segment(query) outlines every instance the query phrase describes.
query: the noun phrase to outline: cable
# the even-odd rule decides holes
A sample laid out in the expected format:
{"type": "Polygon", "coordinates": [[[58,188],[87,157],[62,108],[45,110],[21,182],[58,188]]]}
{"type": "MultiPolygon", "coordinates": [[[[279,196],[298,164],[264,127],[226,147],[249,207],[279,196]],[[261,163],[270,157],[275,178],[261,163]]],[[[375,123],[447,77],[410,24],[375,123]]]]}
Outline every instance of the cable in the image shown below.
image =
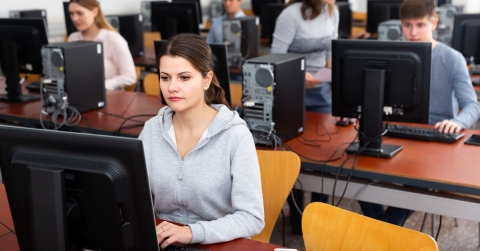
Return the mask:
{"type": "Polygon", "coordinates": [[[437,232],[435,239],[437,242],[441,228],[442,222],[442,215],[440,215],[439,220],[439,224],[437,232]]]}
{"type": "Polygon", "coordinates": [[[380,182],[378,181],[373,181],[367,184],[364,184],[354,195],[351,199],[349,203],[347,204],[346,209],[348,209],[351,205],[352,203],[357,197],[360,193],[362,191],[366,188],[371,185],[380,182]]]}
{"type": "Polygon", "coordinates": [[[285,248],[286,245],[285,244],[285,216],[283,208],[281,209],[282,221],[282,244],[285,248]]]}
{"type": "MultiPolygon", "coordinates": [[[[123,122],[120,125],[118,129],[114,131],[113,135],[115,136],[119,136],[122,129],[124,129],[123,125],[129,120],[136,117],[152,117],[157,115],[147,114],[138,114],[140,115],[135,115],[125,118],[123,122]]],[[[138,126],[144,125],[144,123],[146,122],[142,122],[140,123],[135,125],[138,126]]]]}
{"type": "Polygon", "coordinates": [[[5,227],[11,232],[16,235],[16,232],[11,229],[3,223],[0,221],[0,225],[1,224],[5,227]]]}

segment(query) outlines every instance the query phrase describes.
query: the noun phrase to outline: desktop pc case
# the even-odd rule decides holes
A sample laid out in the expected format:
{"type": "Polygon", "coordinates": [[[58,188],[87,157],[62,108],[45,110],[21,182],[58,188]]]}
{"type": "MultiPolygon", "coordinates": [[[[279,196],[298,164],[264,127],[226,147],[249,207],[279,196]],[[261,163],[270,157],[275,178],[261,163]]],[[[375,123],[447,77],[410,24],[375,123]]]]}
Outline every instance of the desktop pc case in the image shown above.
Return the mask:
{"type": "Polygon", "coordinates": [[[9,17],[12,18],[37,18],[37,17],[45,19],[45,23],[47,23],[47,19],[46,10],[44,9],[32,9],[30,10],[13,10],[9,11],[9,17]]]}
{"type": "Polygon", "coordinates": [[[81,41],[76,42],[62,43],[45,45],[42,49],[43,71],[44,77],[46,101],[51,101],[56,104],[63,104],[66,96],[68,99],[68,105],[76,108],[80,113],[106,106],[104,66],[103,45],[101,42],[81,41]]]}
{"type": "Polygon", "coordinates": [[[255,143],[268,145],[272,145],[273,141],[270,132],[280,136],[283,141],[287,141],[303,132],[305,120],[305,56],[296,54],[271,54],[265,56],[249,59],[244,62],[242,66],[243,86],[242,98],[243,110],[243,118],[252,132],[255,143]]]}
{"type": "Polygon", "coordinates": [[[127,14],[123,15],[109,15],[105,17],[109,22],[122,36],[127,42],[132,56],[139,56],[144,55],[144,45],[143,22],[143,18],[142,14],[127,14]]]}
{"type": "Polygon", "coordinates": [[[229,67],[233,67],[240,68],[243,60],[250,58],[258,57],[259,53],[260,40],[259,31],[259,17],[239,17],[241,18],[227,19],[223,20],[223,40],[227,45],[227,59],[229,67]]]}

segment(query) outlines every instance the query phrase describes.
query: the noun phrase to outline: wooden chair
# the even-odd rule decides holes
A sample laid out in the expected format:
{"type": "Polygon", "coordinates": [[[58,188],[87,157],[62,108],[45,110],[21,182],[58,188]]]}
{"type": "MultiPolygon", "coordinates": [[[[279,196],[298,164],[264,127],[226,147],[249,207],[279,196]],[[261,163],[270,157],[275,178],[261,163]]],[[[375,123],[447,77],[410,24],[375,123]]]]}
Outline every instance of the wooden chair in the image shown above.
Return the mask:
{"type": "Polygon", "coordinates": [[[124,89],[126,91],[133,91],[131,92],[135,91],[139,81],[141,70],[141,68],[139,67],[135,67],[136,71],[136,80],[134,84],[129,86],[125,86],[124,89]]]}
{"type": "Polygon", "coordinates": [[[157,40],[161,40],[161,36],[159,32],[144,32],[144,47],[149,48],[154,48],[154,41],[157,40]]]}
{"type": "Polygon", "coordinates": [[[240,83],[230,83],[230,93],[231,99],[232,109],[236,107],[237,105],[241,103],[242,91],[242,84],[240,83]]]}
{"type": "Polygon", "coordinates": [[[154,73],[150,73],[144,76],[143,83],[144,90],[147,95],[151,95],[160,96],[161,92],[160,93],[159,80],[158,74],[154,73]]]}
{"type": "Polygon", "coordinates": [[[336,207],[323,203],[316,202],[308,205],[303,212],[302,223],[303,236],[305,245],[307,251],[314,250],[387,250],[391,251],[398,250],[420,250],[424,251],[439,250],[436,241],[429,235],[413,230],[380,221],[336,207]]]}
{"type": "Polygon", "coordinates": [[[261,171],[262,187],[265,217],[265,226],[261,233],[251,238],[255,240],[268,243],[270,239],[275,224],[282,208],[298,176],[300,169],[300,159],[297,154],[287,151],[274,151],[258,150],[257,153],[261,171]]]}

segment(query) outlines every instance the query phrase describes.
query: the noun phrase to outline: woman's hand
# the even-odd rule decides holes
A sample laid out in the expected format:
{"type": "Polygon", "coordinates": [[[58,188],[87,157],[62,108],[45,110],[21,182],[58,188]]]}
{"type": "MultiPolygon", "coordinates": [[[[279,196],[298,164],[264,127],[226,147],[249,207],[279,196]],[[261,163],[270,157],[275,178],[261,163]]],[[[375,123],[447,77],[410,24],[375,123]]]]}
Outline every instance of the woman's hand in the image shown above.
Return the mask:
{"type": "Polygon", "coordinates": [[[306,88],[309,89],[318,84],[322,82],[321,81],[317,79],[314,78],[310,73],[306,72],[305,75],[306,84],[306,88]]]}
{"type": "Polygon", "coordinates": [[[158,243],[161,245],[161,249],[165,249],[168,246],[174,243],[185,244],[189,244],[192,239],[192,232],[189,226],[179,226],[166,221],[162,221],[159,225],[156,226],[157,238],[158,243]]]}

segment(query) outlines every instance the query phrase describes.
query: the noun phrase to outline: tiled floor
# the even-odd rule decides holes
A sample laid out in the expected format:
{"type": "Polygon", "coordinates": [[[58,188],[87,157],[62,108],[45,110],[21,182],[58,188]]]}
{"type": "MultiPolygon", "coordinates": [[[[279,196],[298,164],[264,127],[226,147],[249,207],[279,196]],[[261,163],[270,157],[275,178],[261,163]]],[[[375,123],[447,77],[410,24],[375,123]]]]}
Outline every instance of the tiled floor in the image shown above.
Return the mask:
{"type": "MultiPolygon", "coordinates": [[[[457,219],[458,226],[455,226],[455,222],[454,218],[448,217],[442,217],[442,224],[439,236],[437,241],[440,251],[461,251],[480,250],[479,243],[479,223],[460,219],[457,219]]],[[[284,207],[286,223],[285,236],[285,246],[291,248],[296,248],[300,250],[305,250],[302,236],[291,234],[291,228],[288,216],[289,208],[287,204],[284,207]]],[[[419,231],[425,214],[422,212],[416,212],[405,222],[405,227],[419,231]]],[[[271,243],[282,245],[282,216],[280,215],[271,238],[271,243]]],[[[423,232],[431,235],[431,215],[428,213],[424,226],[423,232]]],[[[350,210],[358,213],[362,213],[358,204],[355,200],[351,205],[350,210]]],[[[439,223],[439,215],[435,215],[434,225],[435,235],[437,231],[439,223]]],[[[341,202],[340,207],[345,208],[350,201],[345,199],[341,202]]],[[[309,201],[308,194],[306,192],[306,201],[309,201]]]]}

